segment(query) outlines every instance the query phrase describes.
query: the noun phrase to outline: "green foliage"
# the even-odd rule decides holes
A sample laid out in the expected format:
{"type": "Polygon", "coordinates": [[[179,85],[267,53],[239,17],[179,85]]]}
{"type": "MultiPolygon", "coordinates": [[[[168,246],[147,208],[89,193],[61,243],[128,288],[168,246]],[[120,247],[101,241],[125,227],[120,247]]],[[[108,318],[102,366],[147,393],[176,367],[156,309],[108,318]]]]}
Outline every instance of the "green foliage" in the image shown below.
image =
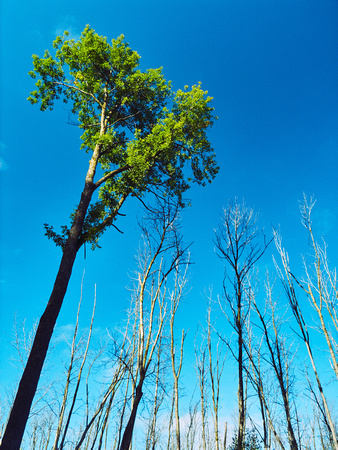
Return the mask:
{"type": "Polygon", "coordinates": [[[238,441],[237,432],[235,435],[232,440],[231,444],[228,448],[228,450],[261,450],[261,446],[260,443],[261,441],[257,435],[257,434],[254,428],[250,430],[246,430],[243,446],[240,447],[238,441]]]}
{"type": "MultiPolygon", "coordinates": [[[[60,99],[71,104],[71,111],[77,118],[82,134],[82,149],[92,154],[91,165],[92,176],[100,167],[101,179],[92,182],[93,192],[99,187],[98,203],[88,211],[83,240],[95,244],[105,228],[113,223],[114,212],[122,197],[130,195],[141,197],[147,192],[161,190],[162,195],[173,196],[183,205],[183,195],[193,182],[203,185],[213,179],[218,171],[214,153],[206,135],[215,118],[210,103],[212,99],[201,88],[200,84],[174,92],[170,83],[164,79],[161,68],[143,71],[139,69],[140,56],[130,48],[122,35],[110,43],[87,25],[79,40],[69,39],[69,32],[57,37],[53,44],[55,56],[46,51],[43,57],[33,56],[34,70],[29,73],[36,81],[36,90],[31,93],[29,100],[32,104],[39,103],[41,110],[53,109],[55,101],[60,99]]],[[[47,234],[59,245],[63,246],[70,229],[64,228],[62,236],[56,234],[51,227],[46,226],[47,234]]]]}

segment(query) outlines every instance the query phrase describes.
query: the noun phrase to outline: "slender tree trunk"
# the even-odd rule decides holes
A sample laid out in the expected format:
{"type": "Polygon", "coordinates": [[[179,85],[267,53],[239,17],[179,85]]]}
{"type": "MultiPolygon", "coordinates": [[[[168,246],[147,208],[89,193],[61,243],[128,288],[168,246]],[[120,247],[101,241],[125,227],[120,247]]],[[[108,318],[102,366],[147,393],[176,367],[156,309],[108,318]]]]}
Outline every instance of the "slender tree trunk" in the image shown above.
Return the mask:
{"type": "MultiPolygon", "coordinates": [[[[232,206],[231,202],[228,207],[224,209],[224,214],[220,228],[216,233],[216,237],[215,244],[219,257],[225,261],[224,296],[229,306],[232,313],[232,320],[228,319],[237,336],[238,350],[237,355],[233,348],[229,347],[238,364],[238,424],[236,448],[242,449],[245,440],[246,410],[247,399],[243,373],[244,369],[243,358],[243,351],[245,334],[244,323],[248,313],[248,293],[245,287],[250,277],[250,273],[259,259],[262,257],[269,243],[266,243],[264,233],[256,227],[256,219],[252,209],[247,208],[244,204],[242,206],[236,203],[232,206]],[[233,293],[230,293],[228,285],[232,287],[233,293]],[[262,238],[261,245],[259,242],[261,236],[262,238]]],[[[222,305],[221,307],[227,318],[229,317],[222,305]]]]}
{"type": "Polygon", "coordinates": [[[223,450],[226,450],[227,434],[227,422],[225,422],[224,438],[223,443],[223,450]]]}
{"type": "Polygon", "coordinates": [[[241,282],[239,276],[237,276],[238,281],[237,306],[237,310],[236,327],[238,335],[238,379],[239,377],[238,386],[238,404],[239,412],[238,423],[238,427],[237,444],[239,449],[241,449],[243,445],[245,433],[245,417],[246,413],[245,408],[244,387],[243,374],[243,333],[242,320],[243,322],[242,313],[242,305],[241,282]]]}
{"type": "Polygon", "coordinates": [[[172,397],[170,413],[168,427],[168,437],[166,450],[171,450],[169,449],[172,448],[171,442],[172,444],[172,432],[173,426],[174,408],[174,401],[175,403],[174,394],[172,397]]]}
{"type": "Polygon", "coordinates": [[[281,384],[282,380],[281,379],[280,384],[280,385],[282,396],[287,423],[288,437],[290,448],[290,450],[298,450],[298,446],[296,438],[294,432],[291,419],[291,414],[288,396],[288,394],[285,388],[284,384],[281,384]]]}
{"type": "Polygon", "coordinates": [[[135,421],[138,407],[141,400],[143,394],[142,390],[143,380],[141,380],[136,388],[136,391],[131,412],[127,425],[125,429],[120,447],[120,450],[129,450],[132,438],[135,421]]]}
{"type": "Polygon", "coordinates": [[[178,382],[178,378],[174,378],[174,392],[175,404],[174,402],[175,408],[175,426],[176,446],[177,450],[181,450],[181,443],[180,426],[179,407],[179,403],[178,382]]]}
{"type": "Polygon", "coordinates": [[[202,441],[202,449],[205,450],[207,449],[206,438],[206,379],[205,356],[206,354],[204,349],[197,347],[195,342],[196,369],[200,393],[200,405],[202,433],[201,435],[202,441]]]}
{"type": "Polygon", "coordinates": [[[171,343],[171,354],[172,366],[174,382],[173,390],[174,402],[175,424],[176,450],[181,450],[181,435],[180,428],[179,405],[179,387],[178,383],[181,372],[183,359],[183,349],[185,337],[184,330],[182,330],[181,344],[180,351],[180,357],[178,362],[178,366],[176,369],[175,360],[175,355],[174,332],[174,322],[175,314],[179,303],[175,303],[174,307],[172,310],[172,315],[170,323],[171,343]]]}
{"type": "Polygon", "coordinates": [[[68,286],[77,252],[79,248],[79,239],[81,235],[83,222],[92,196],[93,190],[92,183],[86,183],[76,215],[65,246],[59,269],[49,301],[43,314],[40,319],[28,360],[22,376],[1,444],[1,450],[19,450],[35,393],[39,381],[51,338],[68,286]]]}

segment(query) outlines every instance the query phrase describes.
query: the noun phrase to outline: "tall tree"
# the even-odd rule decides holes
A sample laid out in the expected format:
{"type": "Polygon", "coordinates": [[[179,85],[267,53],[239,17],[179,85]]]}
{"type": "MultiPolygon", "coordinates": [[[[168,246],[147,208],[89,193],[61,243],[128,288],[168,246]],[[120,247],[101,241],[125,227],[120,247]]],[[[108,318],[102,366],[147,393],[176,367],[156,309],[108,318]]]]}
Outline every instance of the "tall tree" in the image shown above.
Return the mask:
{"type": "Polygon", "coordinates": [[[160,190],[164,195],[178,197],[179,204],[183,204],[183,195],[193,181],[201,185],[213,179],[218,170],[212,149],[206,134],[214,119],[211,98],[198,85],[173,92],[170,82],[166,82],[160,69],[138,70],[140,56],[131,49],[122,36],[110,43],[87,25],[78,41],[69,38],[67,31],[53,42],[55,56],[47,50],[42,58],[33,54],[34,70],[29,74],[36,80],[36,89],[29,98],[32,104],[39,103],[42,111],[53,109],[55,101],[60,99],[71,104],[71,111],[77,118],[82,134],[82,148],[91,155],[79,203],[72,215],[70,225],[63,226],[61,234],[56,233],[52,226],[46,225],[46,235],[64,250],[60,266],[50,298],[39,323],[29,357],[21,379],[1,445],[1,449],[19,449],[52,334],[66,291],[78,250],[87,242],[97,247],[99,238],[108,227],[113,226],[120,209],[129,196],[141,197],[148,191],[156,193],[160,190]],[[185,169],[188,164],[191,170],[185,169]]]}
{"type": "MultiPolygon", "coordinates": [[[[280,403],[283,407],[285,415],[285,422],[287,430],[288,442],[291,450],[297,450],[299,448],[296,437],[294,417],[298,411],[293,411],[292,404],[292,391],[294,387],[294,380],[292,362],[294,351],[292,348],[287,346],[287,339],[283,334],[281,330],[281,326],[284,320],[277,316],[276,305],[272,298],[272,287],[268,280],[266,284],[267,296],[267,302],[264,313],[261,312],[254,297],[252,304],[259,319],[261,329],[263,333],[263,340],[267,349],[267,354],[264,358],[272,368],[277,380],[280,393],[280,403]]],[[[258,390],[257,380],[255,383],[260,402],[265,403],[265,409],[269,418],[270,416],[266,399],[264,399],[264,388],[262,384],[258,390]]],[[[256,380],[262,376],[258,374],[259,364],[254,365],[252,356],[249,356],[249,352],[252,354],[249,349],[248,355],[252,365],[256,371],[256,380]]],[[[276,440],[278,438],[274,427],[270,427],[276,440]]],[[[255,350],[259,359],[262,356],[255,350]]]]}
{"type": "Polygon", "coordinates": [[[229,317],[223,305],[221,305],[222,309],[229,321],[236,335],[237,343],[237,348],[229,347],[238,364],[238,424],[236,448],[240,449],[244,448],[245,441],[246,409],[245,375],[244,360],[245,321],[248,316],[251,297],[249,279],[256,262],[263,256],[268,244],[263,233],[256,225],[257,220],[253,210],[244,205],[230,204],[224,211],[221,224],[216,232],[215,243],[218,256],[224,261],[225,271],[223,286],[225,300],[231,312],[229,317]]]}
{"type": "MultiPolygon", "coordinates": [[[[134,308],[135,322],[133,339],[135,343],[135,358],[130,364],[130,369],[132,384],[132,401],[130,415],[125,428],[119,450],[128,450],[131,444],[138,408],[143,395],[143,388],[150,371],[154,373],[155,367],[156,354],[160,349],[167,317],[167,297],[169,289],[167,285],[170,275],[174,275],[174,293],[170,293],[171,300],[175,296],[177,283],[177,279],[180,275],[180,266],[189,264],[186,255],[188,247],[182,246],[182,239],[178,231],[177,221],[178,217],[178,209],[164,201],[142,226],[144,245],[138,257],[139,267],[134,294],[134,308]]],[[[170,310],[170,331],[174,320],[176,311],[170,310]]]]}
{"type": "Polygon", "coordinates": [[[304,195],[304,201],[301,206],[302,222],[307,230],[309,237],[309,242],[312,248],[314,261],[311,269],[304,260],[306,275],[302,281],[291,270],[288,252],[283,248],[281,236],[275,232],[275,239],[276,247],[281,258],[282,268],[275,263],[279,276],[288,299],[290,307],[299,328],[298,335],[305,345],[313,371],[319,394],[317,396],[310,382],[310,391],[314,396],[316,406],[322,412],[322,420],[326,424],[333,449],[338,450],[338,436],[337,431],[324,390],[313,345],[308,323],[304,318],[297,288],[299,287],[305,292],[319,319],[319,330],[325,337],[331,359],[331,366],[338,377],[338,365],[336,352],[337,348],[337,341],[335,337],[335,332],[338,328],[337,313],[337,298],[336,273],[330,270],[326,253],[326,243],[322,249],[315,240],[311,215],[315,202],[313,198],[308,199],[304,195]],[[333,331],[329,328],[332,321],[333,331]]]}

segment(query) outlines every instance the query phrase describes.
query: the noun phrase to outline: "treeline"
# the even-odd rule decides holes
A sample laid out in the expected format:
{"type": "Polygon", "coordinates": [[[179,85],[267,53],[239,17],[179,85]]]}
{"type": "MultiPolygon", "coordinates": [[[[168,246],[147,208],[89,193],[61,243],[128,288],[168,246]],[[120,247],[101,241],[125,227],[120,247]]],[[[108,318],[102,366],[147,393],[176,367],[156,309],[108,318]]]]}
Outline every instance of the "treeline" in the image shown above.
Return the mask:
{"type": "MultiPolygon", "coordinates": [[[[216,300],[211,294],[198,332],[179,328],[180,303],[189,290],[190,245],[185,243],[180,231],[179,207],[167,201],[158,202],[156,208],[148,211],[140,226],[142,237],[131,293],[130,306],[122,323],[102,336],[95,331],[95,299],[92,317],[87,319],[88,329],[84,330],[80,318],[80,302],[72,338],[65,343],[55,342],[49,351],[48,362],[53,367],[42,376],[30,415],[22,449],[204,449],[251,449],[338,449],[335,399],[331,393],[335,391],[338,375],[337,336],[338,329],[336,272],[330,268],[325,243],[316,240],[311,217],[314,201],[305,197],[301,209],[301,218],[311,246],[311,256],[305,261],[303,274],[295,274],[279,233],[274,231],[271,238],[260,229],[255,212],[243,204],[231,203],[224,210],[221,223],[215,233],[214,243],[217,254],[224,267],[223,292],[216,300]],[[234,417],[224,416],[225,392],[228,398],[229,380],[236,378],[237,402],[234,417]],[[274,253],[275,272],[262,275],[258,270],[262,256],[274,253]],[[63,372],[58,366],[61,351],[64,364],[63,372]],[[195,348],[195,356],[186,351],[189,345],[195,348]],[[196,376],[183,376],[186,371],[196,376]]],[[[17,326],[15,344],[23,366],[29,352],[29,337],[17,326]]],[[[4,428],[8,411],[4,410],[1,419],[4,428]]]]}

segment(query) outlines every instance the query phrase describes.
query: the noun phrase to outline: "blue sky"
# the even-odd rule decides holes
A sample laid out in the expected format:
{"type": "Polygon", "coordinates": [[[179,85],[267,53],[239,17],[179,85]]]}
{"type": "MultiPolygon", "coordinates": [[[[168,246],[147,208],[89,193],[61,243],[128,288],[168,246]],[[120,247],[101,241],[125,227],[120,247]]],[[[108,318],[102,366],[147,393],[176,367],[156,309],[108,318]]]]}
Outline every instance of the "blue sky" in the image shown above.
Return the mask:
{"type": "MultiPolygon", "coordinates": [[[[43,222],[57,226],[67,223],[70,212],[78,201],[89,157],[79,151],[79,134],[76,128],[67,124],[68,113],[61,104],[54,111],[42,113],[26,100],[35,83],[27,74],[32,68],[31,54],[42,55],[45,49],[51,49],[54,37],[67,29],[76,37],[88,23],[99,33],[111,39],[123,34],[133,49],[140,53],[142,69],[163,66],[166,78],[172,80],[175,89],[200,82],[214,99],[215,112],[219,119],[209,135],[221,169],[216,181],[205,188],[194,187],[189,194],[193,204],[182,216],[185,241],[195,241],[192,248],[191,291],[182,308],[182,317],[189,317],[191,322],[184,325],[193,333],[204,312],[203,291],[212,285],[216,294],[221,292],[223,268],[215,255],[212,240],[224,206],[236,197],[260,213],[261,223],[269,235],[272,226],[281,228],[285,244],[296,262],[300,264],[300,254],[308,251],[307,238],[299,220],[299,204],[304,192],[318,199],[314,217],[318,235],[325,235],[332,264],[337,264],[338,194],[337,111],[338,51],[338,3],[334,0],[217,0],[125,1],[79,0],[51,2],[36,0],[32,2],[3,0],[1,4],[1,77],[0,170],[1,205],[0,342],[1,353],[0,384],[4,384],[13,373],[10,364],[12,323],[16,313],[18,322],[26,319],[28,327],[40,316],[49,297],[60,259],[60,252],[44,235],[43,222]]],[[[98,299],[96,326],[105,329],[120,319],[122,311],[128,307],[128,293],[124,288],[128,285],[139,237],[136,217],[143,213],[135,201],[125,206],[126,217],[118,224],[124,235],[110,229],[101,241],[102,249],[87,253],[86,261],[80,250],[58,325],[64,326],[74,322],[83,269],[86,268],[84,313],[91,311],[94,287],[97,283],[98,299]]]]}

